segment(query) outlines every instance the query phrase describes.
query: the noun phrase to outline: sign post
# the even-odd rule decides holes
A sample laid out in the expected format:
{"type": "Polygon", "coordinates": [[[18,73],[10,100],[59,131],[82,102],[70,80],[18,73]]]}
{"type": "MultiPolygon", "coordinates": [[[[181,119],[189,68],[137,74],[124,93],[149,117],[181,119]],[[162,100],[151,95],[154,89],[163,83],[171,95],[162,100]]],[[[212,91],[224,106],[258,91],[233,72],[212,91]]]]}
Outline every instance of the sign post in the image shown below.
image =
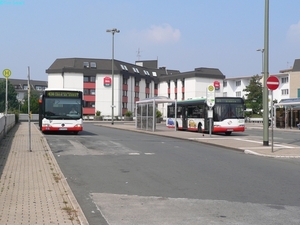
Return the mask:
{"type": "Polygon", "coordinates": [[[274,127],[274,117],[273,100],[273,90],[276,90],[279,86],[280,83],[278,78],[275,76],[269,76],[267,79],[266,84],[269,90],[271,90],[271,125],[272,141],[271,139],[272,143],[272,153],[273,151],[273,143],[274,131],[273,133],[274,127]]]}
{"type": "Polygon", "coordinates": [[[215,89],[213,85],[209,85],[207,89],[207,97],[206,101],[207,105],[209,108],[208,112],[209,124],[209,132],[211,138],[212,128],[212,124],[213,112],[212,108],[215,104],[215,89]]]}
{"type": "Polygon", "coordinates": [[[6,81],[6,88],[5,103],[5,119],[4,132],[4,136],[6,136],[7,130],[7,119],[8,103],[8,79],[11,75],[11,71],[8,69],[4,69],[3,72],[3,76],[5,77],[6,81]]]}

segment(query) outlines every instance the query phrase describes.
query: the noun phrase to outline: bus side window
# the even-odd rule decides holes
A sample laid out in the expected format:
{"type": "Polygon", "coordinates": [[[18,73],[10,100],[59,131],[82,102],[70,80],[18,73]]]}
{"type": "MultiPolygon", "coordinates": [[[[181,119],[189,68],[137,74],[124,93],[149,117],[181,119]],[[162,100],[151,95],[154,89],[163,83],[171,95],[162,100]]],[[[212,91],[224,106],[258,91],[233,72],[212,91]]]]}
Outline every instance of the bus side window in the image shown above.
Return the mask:
{"type": "Polygon", "coordinates": [[[177,109],[177,118],[181,118],[182,114],[182,107],[179,106],[177,109]]]}

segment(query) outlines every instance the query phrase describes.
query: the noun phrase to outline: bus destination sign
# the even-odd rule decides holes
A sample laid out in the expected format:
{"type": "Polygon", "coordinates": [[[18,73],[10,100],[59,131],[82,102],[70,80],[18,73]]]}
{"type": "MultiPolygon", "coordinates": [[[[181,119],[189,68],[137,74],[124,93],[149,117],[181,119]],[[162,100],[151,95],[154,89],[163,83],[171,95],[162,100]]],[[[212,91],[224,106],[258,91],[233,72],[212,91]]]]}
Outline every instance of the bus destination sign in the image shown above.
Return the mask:
{"type": "Polygon", "coordinates": [[[242,99],[236,98],[225,98],[219,99],[221,98],[217,98],[215,99],[216,103],[242,103],[242,99]]]}
{"type": "Polygon", "coordinates": [[[49,92],[45,92],[47,93],[47,97],[63,97],[70,98],[79,97],[79,93],[78,92],[74,92],[58,91],[47,91],[49,92]]]}

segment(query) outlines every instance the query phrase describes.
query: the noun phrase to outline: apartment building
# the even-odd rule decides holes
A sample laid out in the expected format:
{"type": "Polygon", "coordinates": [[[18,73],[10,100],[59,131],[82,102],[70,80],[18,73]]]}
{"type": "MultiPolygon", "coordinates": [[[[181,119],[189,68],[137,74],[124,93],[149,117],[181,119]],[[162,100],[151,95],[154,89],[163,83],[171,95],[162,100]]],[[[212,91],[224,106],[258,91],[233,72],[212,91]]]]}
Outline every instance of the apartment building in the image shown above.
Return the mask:
{"type": "Polygon", "coordinates": [[[84,99],[85,103],[83,111],[84,115],[95,115],[95,111],[101,111],[101,115],[111,115],[112,99],[112,94],[114,97],[114,116],[123,116],[127,110],[134,112],[136,101],[157,96],[166,96],[172,99],[185,99],[206,96],[206,92],[208,85],[214,84],[216,88],[216,95],[221,96],[222,92],[220,85],[225,77],[218,69],[210,68],[197,68],[193,71],[186,72],[182,73],[177,70],[168,70],[164,67],[158,67],[158,60],[138,61],[134,64],[132,64],[114,59],[114,75],[112,78],[112,61],[107,59],[73,58],[65,58],[61,59],[56,59],[52,65],[46,71],[48,74],[48,88],[65,88],[82,90],[84,94],[84,99]],[[112,82],[114,82],[113,93],[112,92],[112,82]]]}
{"type": "MultiPolygon", "coordinates": [[[[13,85],[17,94],[17,98],[19,102],[23,102],[21,101],[24,100],[25,96],[28,92],[28,80],[24,79],[10,79],[9,77],[9,82],[13,85]]],[[[46,81],[30,80],[30,82],[31,90],[35,90],[41,93],[42,93],[42,91],[46,89],[48,85],[48,82],[46,81]]],[[[5,78],[0,78],[0,81],[5,80],[5,78]]]]}
{"type": "MultiPolygon", "coordinates": [[[[274,90],[273,92],[269,91],[269,99],[271,99],[271,94],[273,94],[273,100],[277,100],[279,102],[284,99],[295,98],[300,98],[300,59],[295,59],[293,67],[280,71],[276,74],[270,74],[270,76],[275,76],[279,79],[280,83],[278,89],[274,90]]],[[[229,96],[244,97],[246,98],[245,94],[248,94],[244,90],[249,84],[252,76],[248,76],[244,77],[225,78],[223,84],[223,96],[229,96]]],[[[263,76],[261,76],[261,82],[263,87],[264,81],[263,76]]]]}

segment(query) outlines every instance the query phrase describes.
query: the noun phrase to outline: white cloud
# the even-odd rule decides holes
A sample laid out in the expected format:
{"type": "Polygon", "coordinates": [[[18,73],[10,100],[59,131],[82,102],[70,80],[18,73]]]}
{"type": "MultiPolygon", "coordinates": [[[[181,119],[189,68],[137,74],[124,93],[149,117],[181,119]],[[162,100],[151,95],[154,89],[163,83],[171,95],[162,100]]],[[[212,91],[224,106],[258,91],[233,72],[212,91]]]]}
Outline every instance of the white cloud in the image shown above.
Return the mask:
{"type": "Polygon", "coordinates": [[[150,28],[137,33],[135,34],[139,36],[144,40],[146,40],[150,42],[157,43],[162,43],[177,42],[180,38],[181,34],[179,29],[175,29],[171,26],[168,24],[165,24],[157,26],[155,25],[151,26],[150,28]]]}
{"type": "Polygon", "coordinates": [[[295,44],[300,45],[300,22],[299,20],[298,24],[292,24],[289,28],[287,35],[288,41],[292,43],[293,44],[295,44]]]}

